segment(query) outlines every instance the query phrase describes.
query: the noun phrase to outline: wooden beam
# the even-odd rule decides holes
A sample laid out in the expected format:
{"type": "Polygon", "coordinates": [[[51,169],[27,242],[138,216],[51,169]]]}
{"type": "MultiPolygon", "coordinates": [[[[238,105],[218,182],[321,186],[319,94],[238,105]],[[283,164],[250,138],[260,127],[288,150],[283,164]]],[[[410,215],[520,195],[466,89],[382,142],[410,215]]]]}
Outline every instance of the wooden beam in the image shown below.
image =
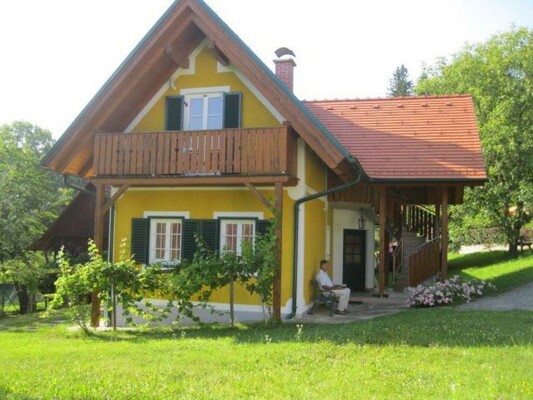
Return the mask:
{"type": "Polygon", "coordinates": [[[230,62],[227,56],[222,52],[218,46],[216,46],[215,42],[211,40],[209,40],[207,47],[212,53],[220,64],[224,66],[229,66],[230,62]]]}
{"type": "Polygon", "coordinates": [[[243,184],[255,195],[266,208],[270,210],[272,207],[272,205],[266,197],[261,193],[251,184],[247,182],[243,184]]]}
{"type": "Polygon", "coordinates": [[[125,98],[131,95],[131,88],[136,86],[140,82],[145,81],[153,68],[162,58],[161,49],[164,42],[168,42],[168,31],[166,38],[162,33],[171,29],[174,37],[179,37],[188,29],[192,20],[190,12],[184,12],[175,19],[165,21],[166,26],[155,32],[147,41],[143,42],[143,46],[136,51],[136,57],[123,67],[118,75],[114,76],[113,80],[104,86],[105,90],[74,122],[64,135],[60,151],[55,153],[52,159],[48,160],[48,166],[56,171],[61,172],[67,168],[71,161],[70,155],[79,152],[95,135],[89,134],[79,137],[75,134],[83,130],[85,126],[91,126],[97,129],[116,112],[116,106],[123,103],[125,98]]]}
{"type": "MultiPolygon", "coordinates": [[[[94,184],[96,189],[95,208],[94,231],[94,242],[100,252],[102,252],[103,248],[104,224],[104,214],[102,210],[102,206],[105,200],[105,187],[101,184],[94,184]]],[[[100,319],[100,301],[97,290],[91,294],[91,327],[98,327],[100,319]]]]}
{"type": "Polygon", "coordinates": [[[272,185],[277,182],[281,183],[285,186],[293,186],[297,184],[298,179],[292,176],[282,175],[277,176],[217,176],[163,177],[132,177],[132,178],[120,176],[110,177],[95,177],[90,180],[95,183],[108,184],[115,186],[129,185],[132,186],[238,186],[246,183],[265,186],[272,185]]]}
{"type": "Polygon", "coordinates": [[[94,159],[93,156],[91,156],[79,171],[79,176],[83,177],[83,178],[87,176],[87,175],[91,170],[93,166],[94,159]]]}
{"type": "Polygon", "coordinates": [[[385,290],[385,284],[386,254],[388,250],[388,244],[386,241],[386,233],[385,229],[386,223],[386,206],[387,202],[386,187],[381,185],[379,188],[379,291],[380,295],[383,295],[385,290]]]}
{"type": "MultiPolygon", "coordinates": [[[[283,205],[283,185],[279,182],[275,184],[275,213],[274,217],[276,220],[276,227],[275,231],[276,239],[276,256],[278,268],[274,279],[273,288],[273,318],[277,321],[281,321],[281,290],[282,268],[282,246],[283,242],[282,237],[282,223],[283,217],[282,213],[283,205]]],[[[297,252],[297,249],[293,250],[297,252]]]]}
{"type": "Polygon", "coordinates": [[[128,185],[122,185],[118,190],[112,197],[112,198],[105,203],[102,207],[102,213],[105,214],[110,208],[118,199],[130,186],[128,185]]]}
{"type": "Polygon", "coordinates": [[[448,248],[448,188],[443,188],[442,191],[441,212],[442,216],[441,231],[441,280],[447,279],[448,271],[448,260],[447,256],[448,248]]]}
{"type": "Polygon", "coordinates": [[[464,190],[464,186],[457,186],[455,187],[454,200],[454,204],[462,204],[463,202],[464,190]]]}
{"type": "Polygon", "coordinates": [[[168,45],[164,50],[165,56],[171,60],[177,67],[186,69],[189,68],[189,56],[176,47],[172,45],[168,45]]]}

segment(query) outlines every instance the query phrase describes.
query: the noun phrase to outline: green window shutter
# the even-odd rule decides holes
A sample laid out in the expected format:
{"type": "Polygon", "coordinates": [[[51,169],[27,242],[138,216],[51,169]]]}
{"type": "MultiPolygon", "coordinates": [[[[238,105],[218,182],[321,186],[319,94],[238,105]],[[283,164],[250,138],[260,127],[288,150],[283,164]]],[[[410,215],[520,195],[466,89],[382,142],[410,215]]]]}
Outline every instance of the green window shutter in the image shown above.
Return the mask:
{"type": "Polygon", "coordinates": [[[139,218],[132,219],[131,244],[131,251],[133,258],[137,263],[142,264],[148,264],[149,242],[149,231],[150,223],[149,219],[139,218]]]}
{"type": "Polygon", "coordinates": [[[242,94],[239,92],[224,93],[224,128],[241,128],[241,100],[242,94]]]}
{"type": "Polygon", "coordinates": [[[196,250],[195,234],[199,231],[199,227],[200,220],[195,220],[187,219],[183,221],[182,247],[182,261],[192,261],[196,250]]]}
{"type": "Polygon", "coordinates": [[[219,225],[218,220],[203,220],[201,226],[201,234],[204,240],[208,246],[212,251],[217,251],[219,247],[219,225]]]}
{"type": "Polygon", "coordinates": [[[183,96],[173,96],[169,97],[166,97],[166,103],[165,126],[165,130],[182,130],[183,104],[183,96]]]}
{"type": "Polygon", "coordinates": [[[271,226],[271,222],[268,220],[258,220],[256,225],[257,233],[263,235],[267,233],[270,226],[271,226]]]}
{"type": "Polygon", "coordinates": [[[203,239],[209,248],[214,251],[217,251],[219,246],[219,227],[218,220],[201,220],[187,219],[183,221],[182,252],[182,259],[185,260],[192,261],[197,248],[195,238],[195,234],[198,233],[203,239]]]}

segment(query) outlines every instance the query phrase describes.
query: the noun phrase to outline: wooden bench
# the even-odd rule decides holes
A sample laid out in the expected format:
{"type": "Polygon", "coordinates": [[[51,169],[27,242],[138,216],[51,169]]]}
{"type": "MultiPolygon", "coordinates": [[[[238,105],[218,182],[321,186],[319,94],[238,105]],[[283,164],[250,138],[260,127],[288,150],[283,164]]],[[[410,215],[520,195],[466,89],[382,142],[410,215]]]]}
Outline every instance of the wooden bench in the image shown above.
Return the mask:
{"type": "Polygon", "coordinates": [[[529,250],[533,250],[532,249],[533,240],[530,238],[525,237],[527,236],[520,236],[519,241],[519,245],[521,248],[522,253],[524,251],[524,247],[529,247],[529,250]]]}
{"type": "Polygon", "coordinates": [[[319,282],[315,278],[310,281],[314,289],[314,302],[312,308],[308,312],[311,316],[314,312],[316,307],[320,305],[324,305],[329,307],[331,317],[334,313],[335,308],[338,302],[338,299],[333,291],[323,289],[319,282]]]}

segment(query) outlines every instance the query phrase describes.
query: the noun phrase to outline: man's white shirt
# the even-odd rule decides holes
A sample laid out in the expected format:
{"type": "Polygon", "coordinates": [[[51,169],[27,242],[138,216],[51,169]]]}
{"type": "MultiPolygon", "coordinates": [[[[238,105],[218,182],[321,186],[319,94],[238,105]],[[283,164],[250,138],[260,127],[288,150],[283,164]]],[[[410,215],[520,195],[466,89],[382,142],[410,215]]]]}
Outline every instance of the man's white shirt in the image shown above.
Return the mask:
{"type": "Polygon", "coordinates": [[[331,280],[326,272],[322,270],[321,269],[318,273],[316,278],[322,287],[326,286],[330,286],[329,287],[335,286],[331,280]]]}

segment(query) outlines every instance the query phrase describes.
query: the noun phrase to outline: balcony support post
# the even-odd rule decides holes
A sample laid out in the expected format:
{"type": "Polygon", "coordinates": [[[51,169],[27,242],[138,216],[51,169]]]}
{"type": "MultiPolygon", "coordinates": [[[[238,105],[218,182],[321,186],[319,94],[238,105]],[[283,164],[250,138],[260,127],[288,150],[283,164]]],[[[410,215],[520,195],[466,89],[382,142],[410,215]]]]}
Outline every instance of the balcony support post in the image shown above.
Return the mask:
{"type": "Polygon", "coordinates": [[[448,249],[448,191],[449,191],[448,187],[442,187],[441,212],[441,219],[442,217],[441,226],[441,280],[443,281],[447,279],[448,271],[448,259],[447,255],[448,249]]]}
{"type": "Polygon", "coordinates": [[[276,240],[276,251],[277,269],[275,276],[273,287],[273,314],[274,320],[281,321],[281,288],[282,266],[282,224],[283,216],[282,212],[283,206],[283,185],[278,181],[275,185],[275,210],[274,217],[276,220],[275,230],[276,240]]]}
{"type": "Polygon", "coordinates": [[[272,300],[273,314],[273,319],[277,321],[281,321],[281,285],[282,251],[282,226],[283,190],[283,185],[280,181],[275,183],[275,199],[273,204],[250,183],[246,182],[245,185],[273,215],[275,219],[275,234],[276,238],[275,249],[275,253],[277,268],[274,279],[273,286],[272,300]]]}
{"type": "Polygon", "coordinates": [[[387,263],[388,245],[386,238],[386,223],[387,201],[386,187],[382,184],[379,188],[379,262],[378,266],[379,282],[378,280],[379,288],[379,294],[383,297],[385,290],[385,283],[387,263]]]}
{"type": "MultiPolygon", "coordinates": [[[[101,184],[94,184],[96,189],[95,209],[94,230],[94,242],[99,251],[102,252],[103,248],[104,226],[104,216],[103,207],[105,199],[105,185],[101,184]]],[[[99,326],[100,318],[100,301],[97,290],[91,293],[91,320],[90,322],[91,326],[95,328],[99,326]]]]}

